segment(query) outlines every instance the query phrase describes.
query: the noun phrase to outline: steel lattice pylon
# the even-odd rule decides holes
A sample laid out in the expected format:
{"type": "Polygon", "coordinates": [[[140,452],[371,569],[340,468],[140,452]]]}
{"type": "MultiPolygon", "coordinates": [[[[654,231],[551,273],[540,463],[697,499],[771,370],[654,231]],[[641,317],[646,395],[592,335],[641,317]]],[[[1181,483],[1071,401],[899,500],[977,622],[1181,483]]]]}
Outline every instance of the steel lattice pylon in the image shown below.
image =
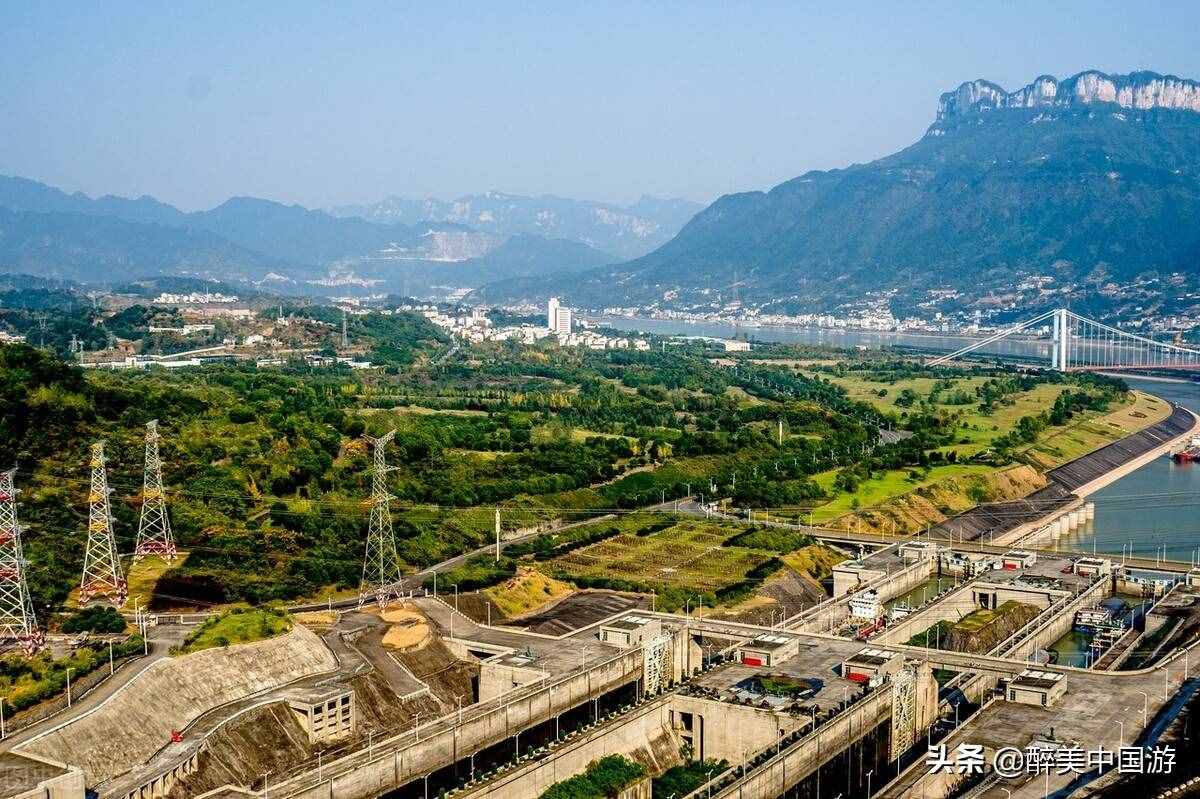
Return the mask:
{"type": "Polygon", "coordinates": [[[126,583],[122,574],[113,531],[103,441],[91,445],[91,483],[89,495],[89,515],[88,532],[79,599],[81,605],[97,598],[106,599],[118,607],[124,604],[127,594],[126,583]]]}
{"type": "Polygon", "coordinates": [[[174,560],[177,554],[166,506],[163,488],[161,461],[159,454],[157,420],[153,420],[146,424],[143,502],[134,553],[134,561],[150,555],[158,555],[168,563],[174,560]]]}
{"type": "Polygon", "coordinates": [[[394,430],[378,438],[363,436],[372,448],[372,495],[370,501],[370,519],[364,559],[359,602],[361,607],[369,594],[373,593],[380,608],[385,608],[390,600],[399,597],[402,577],[395,542],[390,513],[390,496],[386,484],[386,474],[397,467],[386,466],[385,448],[395,435],[394,430]]]}
{"type": "Polygon", "coordinates": [[[41,648],[44,642],[44,636],[38,627],[24,573],[25,562],[23,556],[21,541],[21,528],[17,519],[14,479],[15,469],[0,473],[0,642],[15,641],[31,654],[41,648]]]}

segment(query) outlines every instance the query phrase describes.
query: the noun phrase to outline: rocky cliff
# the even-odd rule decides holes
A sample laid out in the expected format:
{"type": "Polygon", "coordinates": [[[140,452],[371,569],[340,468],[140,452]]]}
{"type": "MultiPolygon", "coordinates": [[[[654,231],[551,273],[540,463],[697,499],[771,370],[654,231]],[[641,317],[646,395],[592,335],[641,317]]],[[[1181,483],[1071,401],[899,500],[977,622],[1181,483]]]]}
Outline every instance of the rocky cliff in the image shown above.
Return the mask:
{"type": "Polygon", "coordinates": [[[1096,314],[1200,313],[1200,82],[1146,72],[1112,76],[1092,71],[1061,80],[1044,75],[1014,93],[988,81],[972,81],[941,97],[937,118],[929,132],[908,148],[870,163],[803,174],[770,190],[726,195],[695,216],[674,239],[648,255],[591,272],[486,287],[492,302],[557,296],[586,307],[646,305],[715,310],[735,299],[774,311],[811,313],[815,308],[854,309],[884,296],[896,315],[954,313],[966,308],[1016,315],[1070,301],[1073,308],[1096,314]]]}
{"type": "Polygon", "coordinates": [[[1008,92],[996,84],[982,79],[965,82],[956,89],[940,96],[935,124],[929,130],[934,135],[942,132],[947,124],[963,116],[1001,109],[1058,108],[1099,103],[1111,103],[1124,108],[1136,110],[1170,109],[1200,112],[1200,83],[1193,80],[1144,71],[1121,75],[1110,75],[1091,69],[1060,81],[1053,76],[1043,75],[1016,91],[1008,92]]]}

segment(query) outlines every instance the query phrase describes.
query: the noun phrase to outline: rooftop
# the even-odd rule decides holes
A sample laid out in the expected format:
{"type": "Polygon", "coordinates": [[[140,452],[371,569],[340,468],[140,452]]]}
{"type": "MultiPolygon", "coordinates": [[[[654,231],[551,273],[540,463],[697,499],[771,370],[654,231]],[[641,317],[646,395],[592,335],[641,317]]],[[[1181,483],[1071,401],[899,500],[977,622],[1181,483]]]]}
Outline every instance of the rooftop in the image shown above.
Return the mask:
{"type": "Polygon", "coordinates": [[[1052,688],[1063,679],[1063,674],[1059,673],[1036,670],[1025,670],[1011,681],[1012,685],[1044,689],[1052,688]]]}
{"type": "Polygon", "coordinates": [[[69,769],[54,763],[11,752],[0,752],[0,795],[9,796],[35,789],[44,781],[69,773],[69,769]]]}
{"type": "Polygon", "coordinates": [[[772,634],[761,634],[750,641],[744,646],[751,648],[758,649],[773,650],[778,649],[791,643],[795,640],[790,637],[772,634]]]}

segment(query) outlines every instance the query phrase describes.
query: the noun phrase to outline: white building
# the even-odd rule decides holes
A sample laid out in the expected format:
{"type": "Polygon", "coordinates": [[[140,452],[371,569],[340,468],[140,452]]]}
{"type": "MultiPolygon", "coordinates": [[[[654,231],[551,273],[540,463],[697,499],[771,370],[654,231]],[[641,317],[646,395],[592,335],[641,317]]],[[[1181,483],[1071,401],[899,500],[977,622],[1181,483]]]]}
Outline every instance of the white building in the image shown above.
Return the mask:
{"type": "Polygon", "coordinates": [[[572,314],[570,309],[561,306],[557,298],[551,297],[548,302],[547,309],[547,325],[550,331],[561,336],[569,336],[572,328],[572,314]]]}
{"type": "Polygon", "coordinates": [[[571,309],[560,307],[557,313],[557,324],[554,332],[561,336],[569,336],[572,329],[572,314],[571,309]]]}

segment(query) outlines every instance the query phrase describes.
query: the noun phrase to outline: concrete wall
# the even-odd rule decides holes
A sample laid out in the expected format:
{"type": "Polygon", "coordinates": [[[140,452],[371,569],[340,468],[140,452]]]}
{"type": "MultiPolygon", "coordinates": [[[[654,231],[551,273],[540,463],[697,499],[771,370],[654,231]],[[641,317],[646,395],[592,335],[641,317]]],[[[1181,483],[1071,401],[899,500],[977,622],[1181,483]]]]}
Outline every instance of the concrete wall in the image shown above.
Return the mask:
{"type": "MultiPolygon", "coordinates": [[[[582,738],[560,747],[540,760],[508,771],[478,787],[457,793],[463,799],[534,799],[554,784],[583,772],[591,762],[607,755],[616,754],[628,756],[646,765],[650,773],[659,773],[681,762],[679,754],[680,743],[669,727],[671,696],[653,701],[615,722],[587,732],[582,738]]],[[[640,787],[631,785],[632,796],[640,797],[640,787]]],[[[649,780],[644,780],[645,790],[649,790],[649,780]]]]}
{"type": "MultiPolygon", "coordinates": [[[[828,631],[831,624],[838,625],[849,619],[848,601],[852,594],[831,599],[805,611],[798,617],[785,623],[788,628],[803,632],[817,632],[828,631]]],[[[928,580],[936,565],[931,561],[923,561],[910,564],[897,571],[871,582],[862,589],[872,588],[879,592],[882,601],[886,601],[906,592],[928,580]]]]}
{"type": "Polygon", "coordinates": [[[480,668],[478,694],[478,701],[482,703],[496,698],[517,688],[541,680],[544,675],[542,671],[504,664],[485,662],[480,663],[480,668]]]}
{"type": "Polygon", "coordinates": [[[677,731],[682,713],[691,713],[694,719],[702,719],[702,737],[695,748],[694,757],[698,759],[724,759],[732,763],[740,762],[743,758],[775,744],[781,735],[785,735],[808,723],[806,716],[797,718],[766,709],[743,706],[704,698],[678,695],[672,697],[671,720],[677,731]]]}
{"type": "Polygon", "coordinates": [[[730,784],[715,795],[718,799],[733,797],[739,799],[774,799],[815,771],[819,766],[891,716],[891,692],[885,688],[875,692],[817,730],[794,744],[767,764],[730,784]]]}
{"type": "Polygon", "coordinates": [[[188,655],[157,661],[91,712],[22,745],[21,750],[82,767],[90,785],[125,772],[142,763],[169,741],[172,730],[181,730],[201,714],[220,705],[281,686],[301,678],[333,670],[337,660],[317,635],[299,625],[287,634],[254,643],[206,650],[188,655]]]}
{"type": "Polygon", "coordinates": [[[904,644],[916,634],[925,630],[940,621],[957,621],[977,608],[972,594],[971,585],[956,589],[935,603],[919,612],[911,614],[872,638],[871,643],[889,644],[894,643],[904,644]]]}
{"type": "Polygon", "coordinates": [[[552,718],[557,714],[641,678],[644,657],[640,648],[616,656],[583,672],[552,679],[546,686],[536,685],[466,711],[462,725],[456,723],[456,713],[422,727],[419,732],[407,731],[389,740],[376,742],[370,758],[362,750],[324,764],[319,774],[314,770],[270,788],[272,798],[301,797],[308,799],[368,799],[435,771],[486,747],[504,740],[529,727],[552,718]]]}

